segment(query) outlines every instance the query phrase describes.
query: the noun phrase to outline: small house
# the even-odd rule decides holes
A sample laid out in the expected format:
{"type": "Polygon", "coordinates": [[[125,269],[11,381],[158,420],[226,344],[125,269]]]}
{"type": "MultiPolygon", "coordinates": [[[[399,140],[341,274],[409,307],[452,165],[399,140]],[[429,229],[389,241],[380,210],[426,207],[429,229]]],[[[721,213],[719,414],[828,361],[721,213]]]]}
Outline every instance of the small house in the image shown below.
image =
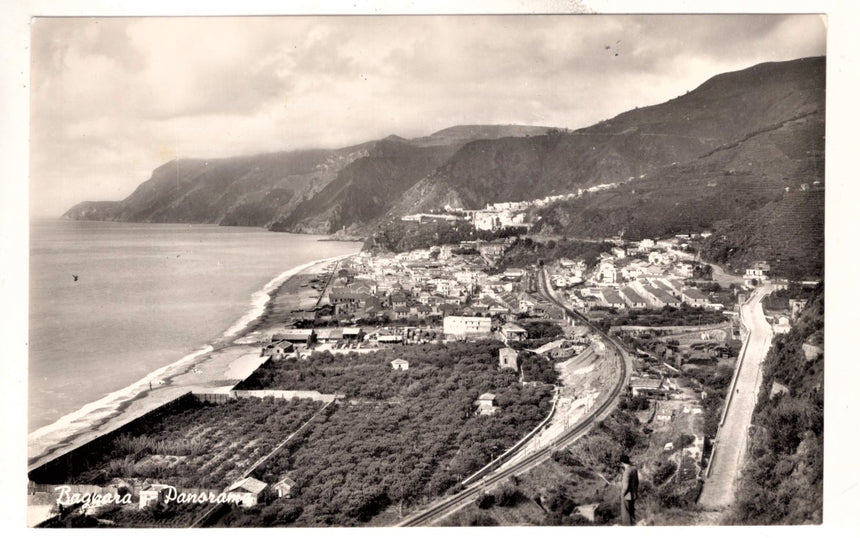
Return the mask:
{"type": "Polygon", "coordinates": [[[314,329],[291,329],[293,330],[288,330],[278,335],[280,339],[295,344],[302,344],[309,345],[315,341],[316,337],[316,333],[314,329]]]}
{"type": "Polygon", "coordinates": [[[328,328],[330,329],[321,329],[317,331],[317,341],[325,343],[332,343],[337,342],[342,339],[343,335],[343,329],[328,328]]]}
{"type": "Polygon", "coordinates": [[[263,348],[261,356],[268,356],[274,359],[282,359],[292,352],[294,347],[292,343],[284,340],[273,342],[263,348]]]}
{"type": "Polygon", "coordinates": [[[773,329],[774,334],[786,334],[790,331],[791,327],[790,323],[788,318],[784,316],[781,316],[776,324],[774,324],[773,329]]]}
{"type": "Polygon", "coordinates": [[[139,508],[143,509],[149,506],[153,506],[165,502],[165,497],[167,490],[172,486],[161,484],[151,484],[139,492],[139,508]]]}
{"type": "Polygon", "coordinates": [[[363,339],[364,333],[360,327],[348,327],[343,329],[342,336],[344,340],[355,341],[359,341],[363,339]]]}
{"type": "Polygon", "coordinates": [[[390,364],[394,370],[404,370],[404,371],[409,369],[409,364],[406,360],[397,358],[399,359],[392,360],[390,364]]]}
{"type": "Polygon", "coordinates": [[[505,342],[514,341],[524,341],[527,337],[527,331],[522,327],[513,323],[506,323],[501,327],[501,332],[505,342]]]}
{"type": "Polygon", "coordinates": [[[507,347],[499,349],[499,365],[500,369],[510,368],[508,369],[518,370],[517,361],[517,354],[516,350],[507,347]]]}
{"type": "Polygon", "coordinates": [[[495,407],[496,401],[496,396],[491,393],[484,393],[478,397],[478,399],[474,402],[477,407],[477,414],[484,415],[491,415],[495,413],[497,408],[495,407]]]}
{"type": "Polygon", "coordinates": [[[268,487],[266,483],[251,477],[249,477],[238,481],[231,485],[227,490],[228,496],[238,500],[238,504],[244,507],[249,507],[254,506],[261,501],[264,490],[268,487]]]}
{"type": "Polygon", "coordinates": [[[631,378],[629,382],[629,387],[633,397],[642,396],[646,398],[667,398],[669,391],[664,385],[663,379],[643,378],[631,378]]]}
{"type": "Polygon", "coordinates": [[[681,294],[681,297],[684,302],[692,306],[696,307],[700,307],[705,306],[708,302],[708,298],[700,291],[696,288],[689,287],[683,290],[681,294]]]}
{"type": "Polygon", "coordinates": [[[291,498],[296,486],[296,482],[290,478],[286,476],[273,485],[273,489],[277,494],[279,498],[291,498]]]}

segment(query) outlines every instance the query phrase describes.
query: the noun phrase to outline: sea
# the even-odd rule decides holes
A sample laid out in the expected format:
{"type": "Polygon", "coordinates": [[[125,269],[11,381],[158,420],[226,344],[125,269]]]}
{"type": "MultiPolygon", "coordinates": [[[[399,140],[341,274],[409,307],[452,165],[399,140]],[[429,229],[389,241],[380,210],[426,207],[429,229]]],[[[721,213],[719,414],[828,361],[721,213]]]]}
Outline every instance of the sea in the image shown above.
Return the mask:
{"type": "Polygon", "coordinates": [[[227,341],[260,315],[269,294],[299,266],[318,260],[359,252],[360,242],[320,241],[324,236],[267,232],[263,229],[192,224],[142,224],[45,219],[30,222],[29,293],[28,432],[44,431],[83,411],[88,404],[132,386],[161,368],[206,352],[213,344],[227,341]]]}

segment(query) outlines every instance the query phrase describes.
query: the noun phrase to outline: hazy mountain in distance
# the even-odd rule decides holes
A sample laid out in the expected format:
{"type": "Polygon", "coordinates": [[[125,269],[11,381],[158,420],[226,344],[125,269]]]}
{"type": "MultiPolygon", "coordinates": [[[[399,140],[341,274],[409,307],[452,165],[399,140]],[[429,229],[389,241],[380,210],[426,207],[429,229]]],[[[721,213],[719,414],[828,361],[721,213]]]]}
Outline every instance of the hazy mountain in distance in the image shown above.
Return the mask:
{"type": "Polygon", "coordinates": [[[401,193],[441,164],[464,144],[480,137],[494,137],[546,132],[547,128],[510,125],[473,125],[454,127],[411,141],[395,136],[336,150],[304,150],[217,159],[178,159],[162,165],[125,200],[113,202],[82,202],[69,209],[63,217],[72,219],[141,222],[216,223],[221,225],[262,226],[275,230],[329,233],[350,225],[374,219],[385,213],[401,193]]]}

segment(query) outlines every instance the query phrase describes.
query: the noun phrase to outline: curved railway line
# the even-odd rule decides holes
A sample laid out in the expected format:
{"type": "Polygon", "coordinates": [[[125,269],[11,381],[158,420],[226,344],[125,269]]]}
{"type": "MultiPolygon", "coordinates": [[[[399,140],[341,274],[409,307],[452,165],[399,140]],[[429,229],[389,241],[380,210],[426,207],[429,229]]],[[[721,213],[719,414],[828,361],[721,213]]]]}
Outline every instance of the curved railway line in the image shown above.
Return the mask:
{"type": "Polygon", "coordinates": [[[620,363],[620,375],[609,396],[585,418],[566,431],[549,445],[539,449],[506,469],[495,472],[503,463],[502,461],[487,471],[491,473],[465,489],[442,500],[425,510],[404,519],[397,526],[417,526],[428,525],[446,516],[465,505],[480,493],[510,477],[524,472],[549,459],[555,450],[566,446],[586,433],[594,423],[614,408],[617,398],[624,389],[629,375],[628,358],[619,341],[600,330],[579,313],[569,308],[552,296],[548,289],[545,271],[541,270],[538,280],[538,293],[564,310],[567,315],[575,318],[603,337],[614,348],[620,363]]]}

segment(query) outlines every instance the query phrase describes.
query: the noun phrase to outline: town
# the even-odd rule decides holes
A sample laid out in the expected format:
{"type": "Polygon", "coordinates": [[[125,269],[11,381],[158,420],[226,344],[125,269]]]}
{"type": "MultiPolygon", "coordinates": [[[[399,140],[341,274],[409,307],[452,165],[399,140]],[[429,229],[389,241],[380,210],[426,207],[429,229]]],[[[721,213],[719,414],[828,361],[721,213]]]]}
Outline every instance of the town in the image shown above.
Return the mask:
{"type": "MultiPolygon", "coordinates": [[[[457,211],[408,219],[413,225],[461,219],[476,230],[505,233],[490,239],[464,240],[396,253],[370,249],[294,276],[274,295],[270,315],[235,342],[241,347],[259,349],[258,369],[225,392],[192,394],[175,405],[201,415],[195,421],[209,423],[208,413],[256,414],[266,412],[296,431],[282,443],[237,433],[238,446],[257,447],[237,460],[232,456],[202,482],[178,479],[193,498],[233,500],[206,506],[182,505],[157,516],[177,487],[155,479],[178,471],[175,464],[158,473],[114,461],[104,471],[91,470],[76,478],[45,469],[43,481],[87,481],[116,474],[112,486],[90,486],[89,493],[102,496],[134,492],[141,512],[113,511],[114,516],[132,526],[161,516],[172,525],[231,525],[238,521],[256,522],[252,507],[266,507],[283,524],[320,524],[320,519],[302,519],[302,502],[320,503],[308,476],[278,458],[286,442],[301,431],[312,452],[313,417],[345,402],[353,414],[369,403],[401,406],[410,401],[409,376],[426,379],[428,371],[443,373],[432,357],[473,356],[477,384],[462,394],[472,401],[458,429],[483,427],[473,421],[510,417],[512,402],[529,413],[502,436],[451,469],[437,469],[424,494],[399,498],[396,512],[391,510],[391,494],[363,503],[358,521],[380,524],[424,524],[434,511],[433,499],[456,490],[531,469],[529,458],[541,454],[564,466],[570,457],[556,448],[582,436],[592,424],[625,413],[643,427],[633,438],[650,438],[644,469],[680,506],[695,503],[709,470],[717,431],[744,337],[738,311],[754,290],[766,283],[787,302],[768,317],[774,334],[787,334],[817,280],[794,282],[771,277],[769,264],[758,261],[737,277],[699,259],[697,247],[709,232],[630,241],[617,236],[598,241],[530,236],[523,212],[531,203],[505,203],[456,217],[457,211]],[[273,398],[303,404],[262,404],[268,411],[256,410],[255,398],[273,398]],[[206,405],[245,402],[235,411],[209,411],[206,405]],[[258,460],[242,472],[238,462],[258,460]],[[531,392],[511,396],[515,385],[531,392]],[[495,371],[505,376],[488,383],[495,371]],[[386,368],[394,377],[380,379],[386,368]]],[[[472,505],[453,505],[445,513],[449,525],[481,521],[489,489],[472,505]]],[[[598,522],[602,497],[589,492],[594,483],[585,481],[574,495],[582,500],[575,513],[585,521],[598,522]]],[[[576,465],[602,468],[574,443],[569,450],[576,465]]],[[[123,436],[140,435],[134,429],[108,436],[115,447],[126,447],[123,436]]],[[[451,444],[447,449],[455,462],[463,449],[451,444]]],[[[789,389],[775,382],[776,391],[789,389]]]]}

